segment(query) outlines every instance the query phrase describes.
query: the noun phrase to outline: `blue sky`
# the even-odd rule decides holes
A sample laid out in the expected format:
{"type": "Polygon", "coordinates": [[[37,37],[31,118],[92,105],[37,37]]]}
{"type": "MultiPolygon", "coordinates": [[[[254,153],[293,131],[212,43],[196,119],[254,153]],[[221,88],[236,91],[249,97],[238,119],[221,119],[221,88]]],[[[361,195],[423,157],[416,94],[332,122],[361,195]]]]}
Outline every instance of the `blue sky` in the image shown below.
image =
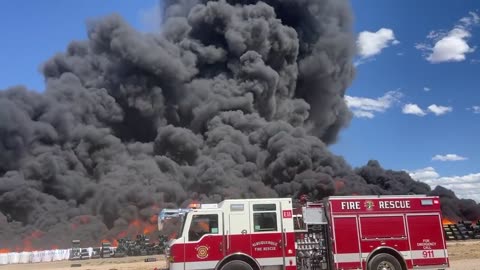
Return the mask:
{"type": "Polygon", "coordinates": [[[347,93],[350,107],[357,114],[348,128],[342,132],[339,142],[332,147],[333,151],[344,156],[353,166],[360,166],[370,159],[378,159],[384,167],[409,171],[415,179],[422,180],[432,185],[441,184],[456,191],[457,195],[480,200],[480,155],[480,106],[480,91],[479,87],[480,53],[475,47],[480,43],[480,14],[478,1],[434,1],[428,0],[416,1],[410,0],[394,1],[352,0],[355,17],[355,30],[358,36],[357,45],[359,52],[356,78],[347,93]]]}
{"type": "MultiPolygon", "coordinates": [[[[386,168],[409,171],[414,178],[427,182],[433,186],[439,183],[455,190],[458,195],[480,200],[480,191],[473,190],[480,185],[480,145],[478,141],[480,130],[480,106],[479,72],[480,66],[480,49],[475,48],[480,44],[480,6],[476,0],[453,1],[441,0],[428,0],[416,1],[352,0],[355,17],[358,50],[356,78],[347,93],[347,101],[355,116],[349,127],[342,132],[339,141],[331,147],[332,151],[343,156],[354,166],[362,166],[370,159],[377,159],[386,168]]],[[[40,65],[57,52],[63,51],[72,39],[86,39],[85,22],[89,19],[110,14],[114,12],[123,16],[135,27],[144,31],[150,30],[156,22],[152,20],[158,0],[130,1],[105,0],[101,1],[85,0],[75,2],[58,0],[38,1],[5,1],[0,11],[2,40],[0,90],[20,83],[38,92],[44,89],[43,79],[39,71],[40,65]]]]}

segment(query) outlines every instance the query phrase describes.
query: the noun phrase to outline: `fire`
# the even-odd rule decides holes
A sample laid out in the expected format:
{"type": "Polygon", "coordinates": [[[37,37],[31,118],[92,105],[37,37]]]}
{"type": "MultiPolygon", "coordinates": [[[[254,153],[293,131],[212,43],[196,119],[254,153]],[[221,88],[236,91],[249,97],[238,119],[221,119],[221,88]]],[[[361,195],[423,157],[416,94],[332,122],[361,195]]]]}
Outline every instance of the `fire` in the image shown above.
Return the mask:
{"type": "Polygon", "coordinates": [[[127,231],[121,231],[121,232],[117,234],[117,238],[125,238],[127,235],[127,231]]]}
{"type": "Polygon", "coordinates": [[[338,192],[343,189],[344,189],[345,185],[345,182],[343,180],[337,179],[339,180],[335,180],[334,185],[335,183],[335,188],[336,192],[338,192]]]}
{"type": "Polygon", "coordinates": [[[10,250],[5,248],[4,249],[0,249],[0,254],[5,253],[10,253],[10,250]]]}
{"type": "Polygon", "coordinates": [[[110,243],[112,247],[118,247],[118,241],[115,239],[110,239],[112,240],[106,239],[102,239],[101,242],[101,244],[106,243],[110,243]]]}
{"type": "Polygon", "coordinates": [[[442,220],[442,224],[444,225],[448,225],[455,224],[456,222],[448,218],[444,217],[442,220]]]}
{"type": "Polygon", "coordinates": [[[22,240],[23,244],[23,247],[20,249],[23,251],[33,251],[34,249],[32,241],[34,242],[36,240],[40,239],[44,234],[42,231],[38,230],[34,230],[31,234],[27,236],[22,240]]]}
{"type": "Polygon", "coordinates": [[[90,223],[90,217],[86,215],[81,215],[83,216],[79,216],[74,223],[71,224],[71,228],[72,230],[76,230],[79,226],[79,225],[88,224],[90,223]]]}
{"type": "Polygon", "coordinates": [[[136,219],[130,222],[130,223],[126,232],[122,232],[119,234],[123,235],[127,235],[129,231],[130,232],[135,234],[139,234],[141,233],[146,234],[150,234],[154,232],[157,228],[157,215],[152,215],[149,219],[145,221],[140,219],[136,219]]]}
{"type": "MultiPolygon", "coordinates": [[[[120,239],[128,237],[133,237],[139,234],[150,235],[156,232],[158,228],[158,214],[154,214],[147,218],[137,218],[130,221],[128,227],[124,230],[116,234],[116,239],[120,239]]],[[[152,205],[151,208],[153,213],[158,213],[161,208],[157,205],[152,205]]]]}
{"type": "Polygon", "coordinates": [[[169,239],[175,239],[177,236],[177,232],[173,232],[169,235],[169,239]]]}

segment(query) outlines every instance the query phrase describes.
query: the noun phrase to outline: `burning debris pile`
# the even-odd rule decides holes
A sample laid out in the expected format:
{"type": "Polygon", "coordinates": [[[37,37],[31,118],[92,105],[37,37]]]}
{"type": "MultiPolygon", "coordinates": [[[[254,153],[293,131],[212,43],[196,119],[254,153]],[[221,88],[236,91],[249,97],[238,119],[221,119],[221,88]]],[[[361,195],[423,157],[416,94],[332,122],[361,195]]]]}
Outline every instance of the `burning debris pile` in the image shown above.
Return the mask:
{"type": "MultiPolygon", "coordinates": [[[[94,246],[104,239],[110,241],[143,233],[154,239],[156,218],[160,208],[184,206],[194,199],[204,202],[220,201],[225,198],[308,195],[314,199],[334,194],[388,194],[431,193],[429,186],[412,180],[405,172],[386,171],[376,162],[371,162],[364,167],[354,170],[340,157],[333,154],[327,148],[352,118],[343,97],[354,76],[352,61],[355,51],[352,17],[348,0],[267,0],[262,2],[233,0],[212,1],[190,0],[166,0],[161,33],[141,33],[129,26],[121,17],[114,15],[88,23],[88,40],[72,42],[64,53],[57,54],[43,65],[46,87],[42,94],[18,86],[0,91],[0,244],[13,251],[69,246],[72,239],[80,239],[86,245],[94,246]]],[[[451,218],[463,218],[479,214],[479,206],[471,201],[459,200],[444,189],[437,189],[432,193],[446,194],[445,209],[451,218]]]]}

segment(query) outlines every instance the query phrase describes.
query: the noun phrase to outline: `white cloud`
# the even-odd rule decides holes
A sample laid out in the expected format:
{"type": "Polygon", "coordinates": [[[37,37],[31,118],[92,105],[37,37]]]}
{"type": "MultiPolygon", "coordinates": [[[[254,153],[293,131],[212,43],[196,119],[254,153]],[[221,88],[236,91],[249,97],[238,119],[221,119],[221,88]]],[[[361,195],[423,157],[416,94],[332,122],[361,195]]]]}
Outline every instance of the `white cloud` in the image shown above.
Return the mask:
{"type": "Polygon", "coordinates": [[[412,178],[418,181],[426,182],[427,181],[434,179],[439,178],[440,175],[437,173],[433,167],[425,167],[427,168],[420,169],[409,173],[412,178]]]}
{"type": "Polygon", "coordinates": [[[377,113],[384,112],[389,108],[397,101],[401,98],[402,94],[398,91],[389,91],[383,96],[376,99],[362,97],[358,97],[346,96],[345,99],[348,106],[352,111],[356,117],[363,118],[374,118],[376,112],[377,113]]]}
{"type": "Polygon", "coordinates": [[[432,160],[441,161],[460,161],[467,160],[467,158],[465,157],[460,156],[456,154],[447,154],[445,155],[435,155],[432,159],[432,160]]]}
{"type": "Polygon", "coordinates": [[[415,104],[410,103],[403,106],[402,112],[405,114],[411,114],[419,116],[423,116],[427,114],[416,104],[415,104]]]}
{"type": "Polygon", "coordinates": [[[456,176],[442,177],[437,173],[435,169],[431,167],[420,169],[412,172],[408,172],[413,179],[427,183],[433,190],[436,186],[440,185],[446,188],[453,190],[459,198],[472,199],[477,201],[477,203],[480,202],[480,189],[477,187],[480,186],[480,173],[474,173],[461,176],[456,176]]]}
{"type": "Polygon", "coordinates": [[[470,108],[468,108],[468,110],[472,110],[474,112],[472,113],[479,114],[480,114],[480,106],[473,106],[470,108]]]}
{"type": "Polygon", "coordinates": [[[439,116],[447,113],[453,111],[452,107],[441,106],[434,104],[431,105],[427,107],[427,110],[422,109],[421,107],[416,104],[412,103],[408,103],[403,106],[402,112],[405,114],[410,114],[418,116],[423,116],[427,115],[427,112],[431,112],[437,116],[439,116]]]}
{"type": "Polygon", "coordinates": [[[464,61],[466,59],[466,55],[475,51],[475,47],[471,47],[467,42],[471,35],[470,28],[475,25],[479,25],[480,21],[478,14],[474,12],[470,12],[468,16],[460,19],[458,24],[449,31],[446,32],[442,31],[431,31],[427,36],[428,39],[435,44],[431,45],[424,43],[418,44],[414,47],[420,50],[426,52],[425,59],[431,63],[454,62],[464,61]]]}
{"type": "Polygon", "coordinates": [[[382,28],[375,32],[364,31],[359,34],[357,41],[357,45],[359,53],[361,57],[366,58],[371,57],[380,53],[384,49],[391,45],[395,45],[399,43],[395,38],[393,30],[386,28],[382,28]]]}
{"type": "Polygon", "coordinates": [[[427,92],[428,92],[432,89],[428,87],[424,87],[423,90],[427,92]]]}
{"type": "Polygon", "coordinates": [[[480,18],[478,14],[474,12],[469,12],[469,16],[464,17],[460,19],[460,23],[467,27],[473,25],[479,24],[480,22],[480,18]]]}
{"type": "Polygon", "coordinates": [[[432,48],[432,52],[427,58],[428,62],[434,63],[454,61],[462,61],[466,59],[466,54],[474,52],[474,49],[469,46],[466,40],[472,35],[468,31],[462,30],[464,29],[455,28],[445,37],[435,43],[434,47],[432,48]]]}
{"type": "Polygon", "coordinates": [[[435,104],[433,104],[429,106],[428,109],[430,111],[436,115],[438,116],[452,111],[453,110],[452,107],[439,106],[435,104]]]}

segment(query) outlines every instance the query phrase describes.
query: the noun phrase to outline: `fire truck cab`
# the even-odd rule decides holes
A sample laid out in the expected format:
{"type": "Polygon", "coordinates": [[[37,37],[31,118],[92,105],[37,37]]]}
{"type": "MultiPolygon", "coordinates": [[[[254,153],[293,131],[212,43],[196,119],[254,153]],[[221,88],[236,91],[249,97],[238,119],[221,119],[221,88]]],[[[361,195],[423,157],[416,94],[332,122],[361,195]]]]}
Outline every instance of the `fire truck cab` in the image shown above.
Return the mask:
{"type": "Polygon", "coordinates": [[[182,226],[176,239],[171,240],[166,252],[168,268],[172,270],[202,269],[229,270],[254,270],[269,269],[299,270],[314,269],[322,270],[359,269],[371,270],[384,269],[396,270],[417,269],[448,269],[449,263],[446,245],[443,232],[439,198],[434,196],[409,195],[405,196],[337,196],[329,197],[320,202],[306,202],[294,208],[291,198],[250,199],[226,200],[216,204],[201,204],[197,208],[184,212],[182,226]]]}

